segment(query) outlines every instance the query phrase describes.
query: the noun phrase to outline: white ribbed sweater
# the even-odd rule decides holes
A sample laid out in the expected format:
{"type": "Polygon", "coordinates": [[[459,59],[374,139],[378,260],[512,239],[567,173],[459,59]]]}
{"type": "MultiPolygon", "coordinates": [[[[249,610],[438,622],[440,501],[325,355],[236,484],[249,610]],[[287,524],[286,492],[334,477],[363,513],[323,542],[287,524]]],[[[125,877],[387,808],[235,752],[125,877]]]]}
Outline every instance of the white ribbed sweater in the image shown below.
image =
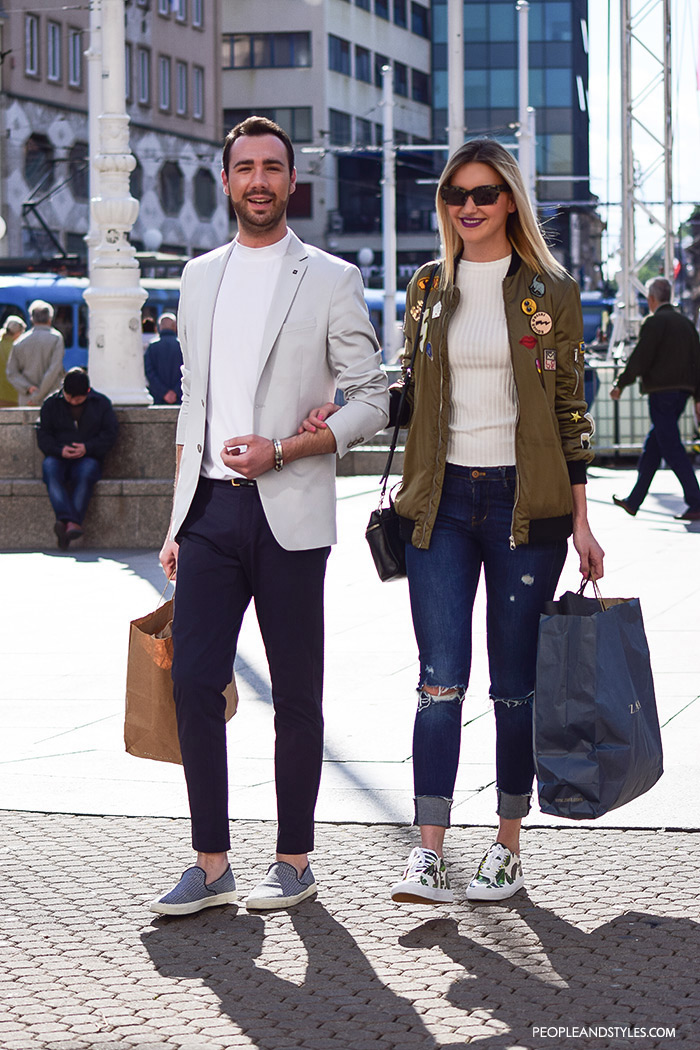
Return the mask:
{"type": "Polygon", "coordinates": [[[492,262],[478,263],[461,260],[457,268],[456,284],[461,294],[460,302],[448,326],[448,352],[451,380],[451,401],[447,461],[455,464],[478,467],[513,465],[515,461],[515,428],[518,406],[510,353],[502,291],[502,284],[510,263],[509,257],[492,262]]]}

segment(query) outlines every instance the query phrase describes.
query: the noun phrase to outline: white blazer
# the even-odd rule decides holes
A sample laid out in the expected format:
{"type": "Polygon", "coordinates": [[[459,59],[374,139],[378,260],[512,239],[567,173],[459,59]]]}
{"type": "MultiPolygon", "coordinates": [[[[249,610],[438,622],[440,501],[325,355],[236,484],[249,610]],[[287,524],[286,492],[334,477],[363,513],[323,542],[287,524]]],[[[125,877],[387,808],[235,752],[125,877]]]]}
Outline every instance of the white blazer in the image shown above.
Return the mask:
{"type": "MultiPolygon", "coordinates": [[[[361,277],[357,268],[316,248],[305,245],[292,233],[282,264],[265,327],[254,406],[254,432],[262,437],[281,439],[296,434],[298,426],[311,409],[332,400],[337,386],[345,394],[345,405],[328,420],[340,455],[368,440],[387,423],[389,398],[377,342],[364,300],[361,277]]],[[[198,483],[205,441],[207,395],[213,318],[218,291],[232,247],[232,243],[190,261],[183,271],[177,327],[183,354],[183,398],[177,426],[177,444],[183,446],[170,535],[175,538],[184,521],[198,483]]],[[[336,539],[335,506],[335,454],[305,457],[285,465],[281,472],[269,471],[257,479],[262,505],[274,536],[286,550],[310,549],[333,544],[336,539]]],[[[235,312],[242,304],[232,304],[231,329],[235,339],[235,312]]]]}

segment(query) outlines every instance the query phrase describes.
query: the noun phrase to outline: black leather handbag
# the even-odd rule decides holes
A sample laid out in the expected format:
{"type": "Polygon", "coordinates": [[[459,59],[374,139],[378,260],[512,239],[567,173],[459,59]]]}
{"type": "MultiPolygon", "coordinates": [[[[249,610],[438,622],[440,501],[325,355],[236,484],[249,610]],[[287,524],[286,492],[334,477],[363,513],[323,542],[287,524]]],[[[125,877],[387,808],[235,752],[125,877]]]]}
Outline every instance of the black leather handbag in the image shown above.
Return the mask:
{"type": "Polygon", "coordinates": [[[406,371],[396,416],[396,422],[381,483],[379,506],[371,513],[365,534],[380,580],[384,582],[405,577],[406,573],[405,548],[405,541],[401,538],[399,517],[390,494],[388,504],[385,508],[384,503],[391,466],[397,443],[406,396],[412,380],[412,374],[420,337],[423,319],[437,266],[431,271],[427,284],[414,339],[410,364],[406,371]]]}

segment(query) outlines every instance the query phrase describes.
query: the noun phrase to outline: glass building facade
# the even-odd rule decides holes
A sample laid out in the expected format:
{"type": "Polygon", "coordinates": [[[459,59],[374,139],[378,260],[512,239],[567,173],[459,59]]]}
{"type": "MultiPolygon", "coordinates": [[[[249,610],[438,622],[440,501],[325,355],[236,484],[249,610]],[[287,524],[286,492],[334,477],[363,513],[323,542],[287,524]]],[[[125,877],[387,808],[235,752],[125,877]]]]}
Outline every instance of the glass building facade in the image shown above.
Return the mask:
{"type": "MultiPolygon", "coordinates": [[[[587,106],[588,66],[587,41],[587,0],[529,0],[529,104],[536,109],[537,176],[557,176],[556,180],[538,179],[537,196],[542,212],[556,226],[563,246],[568,240],[568,223],[556,203],[576,208],[590,199],[588,183],[579,177],[588,175],[589,126],[587,106]],[[579,175],[578,181],[561,177],[579,175]]],[[[512,144],[518,119],[518,19],[515,2],[483,2],[464,0],[464,81],[466,138],[485,134],[512,144]]],[[[433,141],[446,142],[447,110],[447,0],[433,0],[433,141]]]]}

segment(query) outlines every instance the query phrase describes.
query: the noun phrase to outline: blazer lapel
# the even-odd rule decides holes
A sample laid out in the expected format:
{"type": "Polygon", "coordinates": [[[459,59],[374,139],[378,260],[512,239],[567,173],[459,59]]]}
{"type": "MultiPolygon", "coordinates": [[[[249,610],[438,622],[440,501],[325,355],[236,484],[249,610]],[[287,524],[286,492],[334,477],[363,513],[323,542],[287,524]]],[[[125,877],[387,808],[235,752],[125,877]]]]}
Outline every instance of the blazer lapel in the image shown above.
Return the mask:
{"type": "Polygon", "coordinates": [[[282,325],[307,267],[307,254],[305,246],[292,231],[289,246],[283,258],[279,277],[273,295],[264,330],[257,379],[259,381],[282,325]]]}
{"type": "Polygon", "coordinates": [[[212,333],[216,302],[223,276],[234,245],[233,240],[224,252],[215,259],[211,260],[200,276],[195,294],[198,300],[197,305],[199,321],[198,332],[198,354],[203,374],[208,375],[212,333]]]}

